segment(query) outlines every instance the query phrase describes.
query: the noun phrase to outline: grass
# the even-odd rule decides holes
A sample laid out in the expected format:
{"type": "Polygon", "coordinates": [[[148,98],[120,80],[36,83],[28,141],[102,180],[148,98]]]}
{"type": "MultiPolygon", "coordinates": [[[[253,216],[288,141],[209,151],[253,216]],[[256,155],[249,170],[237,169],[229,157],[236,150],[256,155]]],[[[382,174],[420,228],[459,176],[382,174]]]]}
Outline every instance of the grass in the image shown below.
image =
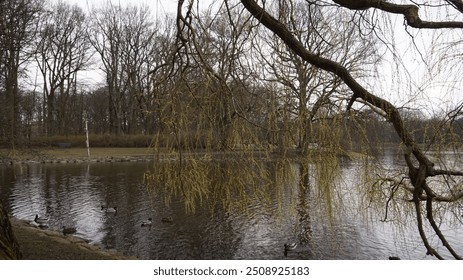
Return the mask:
{"type": "MultiPolygon", "coordinates": [[[[149,147],[152,141],[153,137],[152,135],[124,135],[94,134],[89,136],[90,142],[90,146],[95,147],[149,147]]],[[[42,137],[35,137],[29,140],[29,142],[24,144],[30,147],[56,147],[58,143],[68,143],[72,145],[72,147],[78,147],[85,148],[86,139],[84,135],[63,136],[57,135],[56,136],[42,137]]]]}
{"type": "MultiPolygon", "coordinates": [[[[90,148],[90,157],[111,157],[138,156],[146,156],[153,155],[153,150],[150,148],[102,148],[99,147],[95,148],[90,148]]],[[[42,149],[40,150],[43,155],[53,158],[62,158],[66,159],[71,158],[79,158],[88,156],[86,148],[72,148],[62,149],[52,148],[50,149],[42,149]]]]}
{"type": "Polygon", "coordinates": [[[139,148],[135,147],[125,148],[113,148],[115,147],[102,148],[98,147],[94,148],[90,148],[90,157],[88,157],[87,150],[86,148],[42,148],[14,150],[0,149],[0,160],[25,161],[31,160],[54,159],[61,159],[65,160],[76,159],[84,159],[113,158],[136,157],[141,157],[152,156],[154,153],[152,148],[139,148]]]}

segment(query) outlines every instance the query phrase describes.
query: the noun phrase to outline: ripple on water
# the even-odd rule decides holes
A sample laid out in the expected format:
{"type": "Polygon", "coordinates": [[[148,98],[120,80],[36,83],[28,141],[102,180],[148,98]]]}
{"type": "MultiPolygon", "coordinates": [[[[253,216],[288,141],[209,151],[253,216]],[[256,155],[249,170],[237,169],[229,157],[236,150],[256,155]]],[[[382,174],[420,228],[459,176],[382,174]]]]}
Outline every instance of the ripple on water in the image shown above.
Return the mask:
{"type": "MultiPolygon", "coordinates": [[[[13,217],[32,221],[36,214],[50,217],[50,228],[59,230],[64,226],[77,227],[77,235],[97,244],[145,259],[284,259],[284,243],[295,242],[299,244],[296,250],[289,252],[286,258],[291,259],[386,259],[390,254],[414,258],[423,258],[422,247],[413,225],[404,228],[405,233],[401,235],[394,226],[373,220],[367,221],[357,214],[357,204],[348,199],[341,205],[335,205],[327,215],[326,205],[309,190],[302,197],[298,197],[299,187],[296,179],[282,189],[268,189],[272,194],[264,199],[253,196],[248,199],[244,211],[223,210],[220,206],[211,213],[206,202],[198,206],[195,213],[186,212],[181,196],[173,198],[170,204],[165,204],[163,198],[154,191],[151,197],[143,182],[146,163],[122,163],[118,164],[74,164],[36,167],[22,171],[20,176],[9,175],[2,177],[2,190],[0,197],[7,202],[13,217]],[[101,210],[101,204],[118,207],[118,214],[108,213],[101,210]],[[141,221],[153,217],[153,225],[148,228],[140,226],[141,221]],[[162,223],[162,217],[173,217],[172,223],[162,223]]],[[[348,184],[336,184],[333,194],[343,196],[354,189],[348,184]]],[[[461,231],[453,231],[449,229],[446,233],[453,244],[461,244],[461,231]]],[[[354,168],[342,171],[343,180],[349,182],[359,176],[354,168]]],[[[214,202],[216,206],[222,203],[214,202]]]]}

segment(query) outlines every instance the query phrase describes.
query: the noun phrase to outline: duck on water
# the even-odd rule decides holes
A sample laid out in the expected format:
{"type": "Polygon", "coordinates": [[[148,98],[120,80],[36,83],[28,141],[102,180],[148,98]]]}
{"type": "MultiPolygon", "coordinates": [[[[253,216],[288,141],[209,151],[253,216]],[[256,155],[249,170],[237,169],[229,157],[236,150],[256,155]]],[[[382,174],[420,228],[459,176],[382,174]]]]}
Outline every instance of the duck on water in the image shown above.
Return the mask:
{"type": "Polygon", "coordinates": [[[288,251],[291,251],[296,249],[297,247],[297,243],[290,243],[286,244],[285,242],[284,247],[284,256],[287,256],[288,251]]]}
{"type": "Polygon", "coordinates": [[[113,207],[101,206],[101,210],[103,210],[108,213],[117,213],[117,207],[113,207]]]}
{"type": "Polygon", "coordinates": [[[150,218],[147,220],[142,222],[141,225],[143,227],[147,226],[151,226],[152,224],[152,218],[150,218]]]}
{"type": "Polygon", "coordinates": [[[47,226],[49,221],[49,218],[41,217],[40,218],[37,214],[34,219],[34,222],[38,224],[40,226],[47,226]]]}

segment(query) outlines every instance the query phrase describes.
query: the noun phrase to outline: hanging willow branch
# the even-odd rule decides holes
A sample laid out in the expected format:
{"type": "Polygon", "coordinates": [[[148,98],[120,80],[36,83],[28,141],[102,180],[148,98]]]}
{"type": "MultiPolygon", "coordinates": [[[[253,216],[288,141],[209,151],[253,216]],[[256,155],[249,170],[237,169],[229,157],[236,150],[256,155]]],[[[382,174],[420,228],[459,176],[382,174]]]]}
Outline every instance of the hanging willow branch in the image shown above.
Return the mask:
{"type": "MultiPolygon", "coordinates": [[[[409,170],[409,175],[412,185],[413,201],[415,205],[418,230],[428,253],[439,259],[443,258],[431,245],[424,230],[421,205],[422,200],[426,199],[426,218],[432,227],[435,233],[454,258],[461,259],[447,241],[437,225],[432,214],[432,201],[437,200],[444,200],[445,196],[436,194],[427,184],[427,177],[442,175],[462,176],[463,172],[447,170],[434,169],[434,165],[418,146],[411,134],[405,127],[401,116],[397,108],[388,101],[377,96],[367,90],[352,76],[347,68],[336,62],[322,57],[307,50],[304,46],[291,32],[287,27],[268,13],[253,0],[241,0],[241,2],[250,13],[266,27],[279,37],[293,51],[303,59],[316,67],[337,75],[352,90],[352,96],[347,107],[348,111],[358,99],[383,112],[385,117],[392,125],[405,146],[406,152],[404,156],[409,170]],[[418,168],[412,161],[411,154],[417,162],[418,168]]],[[[336,0],[335,2],[347,8],[358,10],[377,8],[387,12],[403,14],[410,26],[418,28],[463,28],[463,22],[427,22],[420,19],[418,13],[418,7],[411,5],[398,5],[376,0],[336,0]]]]}

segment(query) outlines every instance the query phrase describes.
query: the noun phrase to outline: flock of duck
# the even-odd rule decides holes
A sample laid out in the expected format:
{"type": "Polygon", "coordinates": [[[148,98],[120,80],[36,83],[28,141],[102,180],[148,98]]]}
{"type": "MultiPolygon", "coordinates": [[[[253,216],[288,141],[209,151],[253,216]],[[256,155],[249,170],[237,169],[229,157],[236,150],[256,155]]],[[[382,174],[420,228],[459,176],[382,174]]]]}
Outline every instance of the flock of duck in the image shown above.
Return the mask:
{"type": "MultiPolygon", "coordinates": [[[[146,227],[151,226],[153,221],[152,222],[152,218],[148,218],[148,219],[142,222],[141,225],[142,227],[146,227]]],[[[164,217],[161,220],[161,222],[166,223],[172,223],[173,221],[173,219],[172,218],[164,217]]]]}
{"type": "MultiPolygon", "coordinates": [[[[36,214],[34,221],[37,224],[41,227],[48,227],[49,219],[50,218],[40,217],[36,214]]],[[[286,257],[289,251],[294,251],[297,247],[297,243],[285,243],[284,246],[284,256],[286,257]]],[[[63,226],[62,229],[62,233],[65,235],[69,234],[73,234],[77,232],[76,228],[72,227],[67,227],[63,226]]],[[[101,206],[101,210],[103,210],[108,213],[117,213],[117,207],[111,207],[101,206]]],[[[141,222],[141,227],[151,227],[151,226],[153,222],[152,218],[148,218],[147,220],[141,222]]],[[[165,217],[160,220],[165,223],[169,223],[173,222],[172,218],[169,218],[165,217]]],[[[389,260],[400,260],[400,258],[395,256],[391,256],[390,255],[389,260]]]]}
{"type": "MultiPolygon", "coordinates": [[[[37,224],[41,227],[48,227],[49,218],[41,217],[40,217],[37,215],[36,214],[34,221],[37,224]]],[[[74,227],[69,227],[63,226],[62,229],[62,233],[65,235],[69,234],[73,234],[77,232],[77,229],[74,227]]]]}
{"type": "MultiPolygon", "coordinates": [[[[36,214],[34,221],[38,226],[43,227],[48,227],[49,219],[49,218],[44,217],[40,217],[36,214]]],[[[284,256],[286,257],[289,251],[294,251],[297,247],[297,243],[287,243],[289,244],[284,244],[284,256]]],[[[62,233],[65,235],[71,234],[75,234],[78,230],[74,227],[67,227],[63,226],[62,229],[62,233]]],[[[117,207],[111,207],[101,206],[101,210],[105,211],[107,213],[117,213],[117,207]]],[[[154,223],[153,222],[152,218],[148,218],[148,219],[141,222],[141,227],[150,227],[154,223]]],[[[172,218],[164,217],[160,220],[164,223],[171,223],[173,222],[172,218]]]]}
{"type": "MultiPolygon", "coordinates": [[[[40,217],[39,215],[35,215],[34,222],[40,227],[44,228],[48,227],[49,222],[49,218],[47,217],[40,217]]],[[[62,233],[65,235],[71,234],[75,234],[78,230],[74,227],[69,227],[63,226],[62,229],[62,233]]],[[[117,207],[113,207],[101,206],[101,210],[107,213],[112,213],[117,214],[117,207]]],[[[148,218],[147,220],[141,222],[141,226],[144,227],[150,227],[152,224],[152,218],[148,218]]],[[[166,217],[164,217],[160,220],[164,223],[171,223],[173,222],[172,218],[166,217]]]]}

